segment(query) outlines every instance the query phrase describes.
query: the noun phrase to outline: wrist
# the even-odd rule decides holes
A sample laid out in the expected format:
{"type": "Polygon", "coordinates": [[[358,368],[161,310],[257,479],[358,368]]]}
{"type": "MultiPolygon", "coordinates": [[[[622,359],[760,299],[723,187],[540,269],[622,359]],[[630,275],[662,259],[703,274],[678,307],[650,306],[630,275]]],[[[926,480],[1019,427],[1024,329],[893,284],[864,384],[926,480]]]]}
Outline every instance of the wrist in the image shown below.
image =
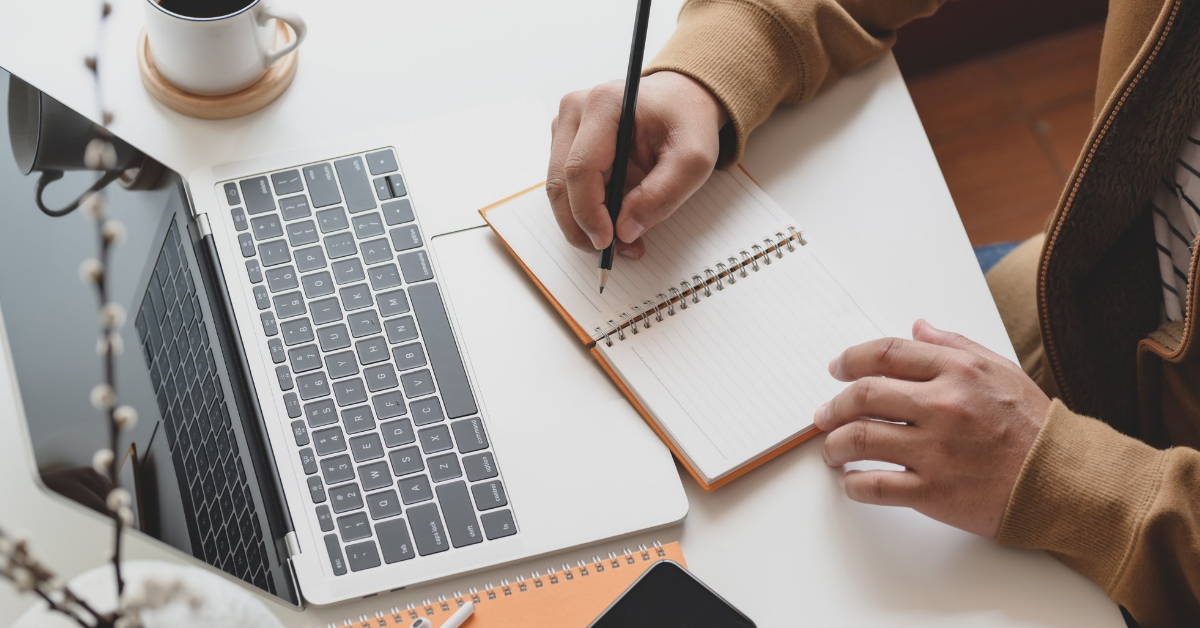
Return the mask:
{"type": "Polygon", "coordinates": [[[678,83],[677,89],[686,94],[687,100],[706,113],[706,118],[712,120],[718,131],[730,122],[730,118],[723,104],[705,84],[687,75],[668,70],[656,73],[678,83]]]}

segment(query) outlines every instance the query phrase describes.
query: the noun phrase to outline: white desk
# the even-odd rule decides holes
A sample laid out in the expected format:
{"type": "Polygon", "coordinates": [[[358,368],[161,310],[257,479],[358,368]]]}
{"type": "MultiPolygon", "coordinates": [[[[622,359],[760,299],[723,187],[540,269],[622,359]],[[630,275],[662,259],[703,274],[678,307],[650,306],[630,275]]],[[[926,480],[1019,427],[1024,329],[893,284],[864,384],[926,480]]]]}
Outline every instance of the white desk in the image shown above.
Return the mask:
{"type": "MultiPolygon", "coordinates": [[[[419,175],[444,183],[441,219],[466,227],[480,223],[474,209],[544,176],[549,122],[560,95],[622,74],[634,3],[543,0],[514,3],[291,0],[312,27],[290,92],[262,112],[233,121],[205,122],[181,117],[155,102],[140,88],[133,45],[141,24],[141,0],[116,0],[103,58],[104,85],[119,135],[179,171],[407,122],[446,117],[491,102],[506,114],[490,121],[506,141],[480,147],[462,133],[436,139],[448,159],[423,167],[419,175]]],[[[820,440],[801,447],[714,494],[706,495],[684,476],[692,509],[684,525],[617,544],[680,539],[692,570],[765,627],[811,624],[944,626],[1053,625],[1123,626],[1120,615],[1099,589],[1042,553],[1007,550],[904,510],[868,507],[848,502],[820,458],[820,440]]],[[[902,80],[889,56],[802,109],[781,112],[756,134],[745,161],[747,169],[813,236],[833,241],[839,277],[856,293],[866,294],[899,334],[919,315],[972,337],[1009,356],[1012,352],[902,80]]],[[[95,40],[91,11],[82,16],[78,0],[7,2],[0,10],[0,64],[84,113],[94,111],[89,77],[81,61],[95,40]]],[[[0,524],[34,532],[35,547],[68,577],[100,562],[109,544],[108,525],[38,490],[22,438],[0,438],[0,524]]],[[[322,626],[349,617],[563,561],[549,556],[532,562],[302,614],[274,606],[288,626],[322,626]]],[[[0,434],[21,434],[9,364],[0,359],[0,434]]],[[[648,48],[659,48],[672,30],[679,2],[662,0],[655,7],[648,48]]],[[[128,545],[128,556],[180,560],[180,554],[136,537],[128,545]]],[[[0,586],[0,623],[30,604],[0,586]]],[[[593,552],[579,550],[561,557],[588,558],[593,552]]]]}

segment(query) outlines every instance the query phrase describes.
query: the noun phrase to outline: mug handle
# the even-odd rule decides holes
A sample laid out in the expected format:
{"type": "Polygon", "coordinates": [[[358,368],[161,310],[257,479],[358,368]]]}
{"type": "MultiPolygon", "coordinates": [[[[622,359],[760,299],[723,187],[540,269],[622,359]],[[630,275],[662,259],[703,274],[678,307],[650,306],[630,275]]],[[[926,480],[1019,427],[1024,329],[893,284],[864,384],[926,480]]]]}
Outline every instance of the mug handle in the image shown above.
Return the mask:
{"type": "Polygon", "coordinates": [[[295,36],[291,42],[278,49],[267,54],[264,60],[264,65],[268,67],[272,66],[282,58],[299,47],[307,35],[307,25],[298,13],[291,9],[280,6],[276,6],[272,3],[261,3],[258,18],[260,26],[265,26],[270,20],[275,19],[282,21],[293,29],[295,36]]]}
{"type": "Polygon", "coordinates": [[[42,196],[45,189],[49,184],[62,178],[64,173],[58,170],[44,170],[36,183],[35,200],[36,204],[41,211],[51,217],[60,217],[71,213],[90,197],[98,192],[121,176],[122,171],[108,171],[76,199],[62,208],[55,210],[50,209],[45,206],[42,196]]]}

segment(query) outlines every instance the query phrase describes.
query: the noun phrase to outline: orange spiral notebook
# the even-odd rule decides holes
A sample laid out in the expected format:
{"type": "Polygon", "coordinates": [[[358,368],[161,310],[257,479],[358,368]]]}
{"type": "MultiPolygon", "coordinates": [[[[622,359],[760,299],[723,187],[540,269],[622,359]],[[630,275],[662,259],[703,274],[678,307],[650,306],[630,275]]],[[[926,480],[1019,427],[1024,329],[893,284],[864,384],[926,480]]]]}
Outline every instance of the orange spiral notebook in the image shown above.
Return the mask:
{"type": "Polygon", "coordinates": [[[695,479],[707,490],[715,489],[814,435],[813,412],[845,386],[828,375],[827,363],[846,348],[886,334],[835,278],[816,234],[800,232],[791,219],[743,170],[715,171],[706,184],[667,219],[645,234],[646,254],[639,260],[618,257],[604,293],[598,293],[597,254],[574,249],[561,234],[541,184],[480,211],[484,218],[583,343],[695,479]]]}
{"type": "Polygon", "coordinates": [[[583,628],[595,619],[627,588],[654,563],[669,559],[686,566],[678,542],[607,553],[607,557],[595,556],[589,561],[579,560],[576,564],[553,567],[493,583],[414,603],[347,620],[342,625],[348,628],[404,628],[420,617],[428,617],[436,628],[467,601],[473,602],[477,608],[466,624],[467,628],[583,628]]]}

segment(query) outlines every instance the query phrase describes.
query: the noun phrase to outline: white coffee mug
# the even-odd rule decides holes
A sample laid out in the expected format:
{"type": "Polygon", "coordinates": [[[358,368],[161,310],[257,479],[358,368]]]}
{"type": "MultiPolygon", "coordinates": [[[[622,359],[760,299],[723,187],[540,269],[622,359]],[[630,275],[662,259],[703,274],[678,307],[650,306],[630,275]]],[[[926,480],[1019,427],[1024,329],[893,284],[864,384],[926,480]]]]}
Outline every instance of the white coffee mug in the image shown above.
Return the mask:
{"type": "Polygon", "coordinates": [[[166,80],[183,90],[194,94],[210,96],[234,93],[252,85],[274,64],[297,48],[304,41],[307,31],[306,23],[296,12],[264,0],[246,0],[245,6],[233,13],[219,17],[197,18],[180,15],[163,8],[156,0],[146,0],[146,29],[151,55],[158,70],[166,80]],[[274,20],[279,20],[290,26],[294,32],[293,40],[278,49],[274,48],[276,29],[274,20]]]}

